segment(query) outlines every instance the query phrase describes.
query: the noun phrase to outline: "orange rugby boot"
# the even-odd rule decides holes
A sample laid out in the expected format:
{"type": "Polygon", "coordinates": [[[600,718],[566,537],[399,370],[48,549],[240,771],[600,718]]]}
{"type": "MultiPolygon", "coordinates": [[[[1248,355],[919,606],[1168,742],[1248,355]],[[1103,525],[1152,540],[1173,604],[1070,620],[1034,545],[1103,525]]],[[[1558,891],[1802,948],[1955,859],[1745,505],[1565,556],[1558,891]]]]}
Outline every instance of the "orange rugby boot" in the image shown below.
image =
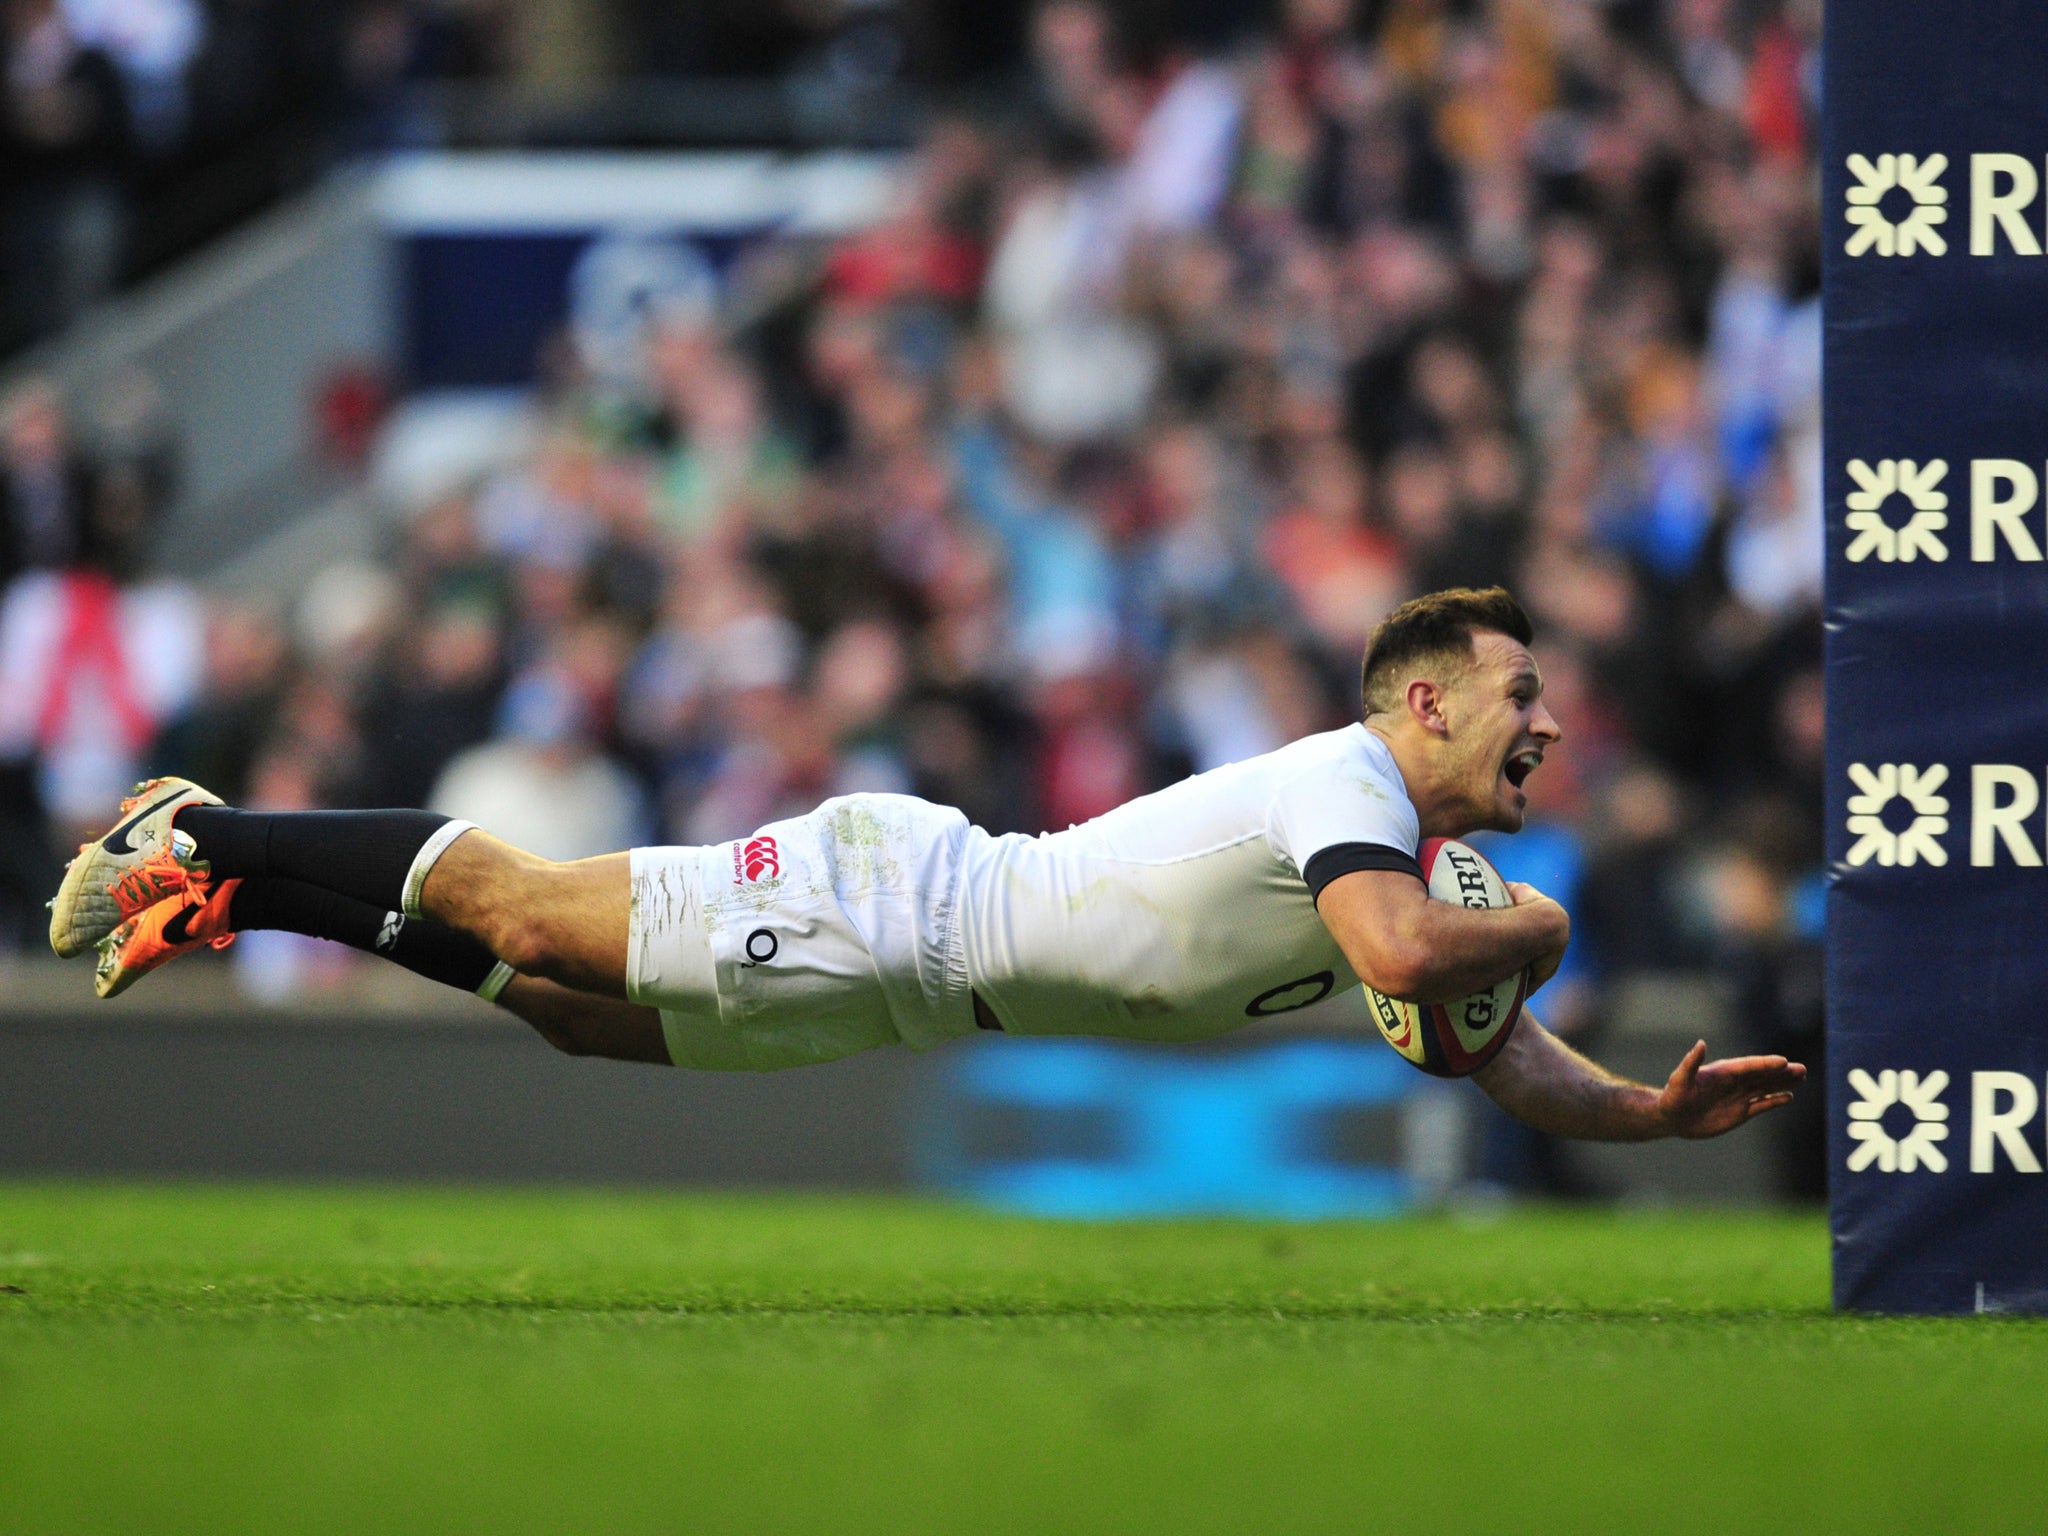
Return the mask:
{"type": "Polygon", "coordinates": [[[149,972],[201,947],[224,948],[235,938],[228,926],[230,905],[241,880],[229,880],[212,889],[202,880],[193,880],[174,898],[160,901],[122,923],[114,932],[99,942],[94,979],[95,993],[102,999],[113,998],[149,972]]]}

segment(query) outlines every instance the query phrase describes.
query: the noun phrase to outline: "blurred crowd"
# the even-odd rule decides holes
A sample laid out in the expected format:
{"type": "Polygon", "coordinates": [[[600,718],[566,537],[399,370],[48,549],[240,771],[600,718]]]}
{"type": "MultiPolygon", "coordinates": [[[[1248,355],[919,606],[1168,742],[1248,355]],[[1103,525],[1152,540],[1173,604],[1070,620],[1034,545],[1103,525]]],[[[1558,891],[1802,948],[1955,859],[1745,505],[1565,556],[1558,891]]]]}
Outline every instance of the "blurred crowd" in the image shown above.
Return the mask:
{"type": "Polygon", "coordinates": [[[1022,0],[554,0],[5,0],[0,5],[0,356],[61,329],[103,296],[167,264],[357,155],[454,143],[646,146],[672,142],[679,123],[701,141],[776,145],[788,136],[786,100],[806,102],[815,142],[857,105],[883,97],[911,108],[932,92],[1006,90],[1025,21],[1022,0]],[[708,82],[750,82],[766,89],[723,94],[715,123],[665,105],[708,82]]]}
{"type": "MultiPolygon", "coordinates": [[[[155,475],[144,428],[69,435],[55,399],[31,389],[5,407],[0,736],[9,805],[45,807],[53,848],[103,816],[110,784],[130,768],[176,769],[252,806],[421,804],[467,815],[551,857],[736,836],[844,790],[905,790],[956,805],[993,830],[1062,828],[1172,780],[1356,718],[1360,644],[1396,601],[1443,585],[1506,583],[1538,620],[1538,657],[1567,743],[1533,779],[1531,828],[1493,853],[1572,908],[1576,943],[1545,1014],[1566,1031],[1597,1032],[1632,975],[1712,965],[1730,980],[1750,1045],[1818,1060],[1822,742],[1818,266],[1815,153],[1818,8],[1811,0],[1288,0],[1268,24],[1218,50],[1138,42],[1096,0],[1048,0],[1028,17],[1028,66],[989,109],[932,119],[884,222],[844,240],[763,242],[623,338],[570,332],[547,351],[532,405],[482,469],[392,505],[389,560],[327,569],[288,606],[127,581],[120,507],[155,475]]],[[[40,894],[15,837],[10,923],[29,943],[40,894]]],[[[1503,1179],[1542,1177],[1541,1149],[1503,1143],[1503,1179]]],[[[1787,1160],[1791,1184],[1820,1178],[1813,1147],[1787,1160]]],[[[272,951],[284,971],[339,962],[272,951]]]]}
{"type": "Polygon", "coordinates": [[[412,105],[410,88],[423,83],[527,78],[574,70],[580,34],[578,11],[603,12],[602,0],[557,0],[568,13],[551,26],[542,0],[7,0],[0,7],[0,353],[56,331],[131,277],[158,267],[356,152],[436,141],[442,128],[412,105]]]}

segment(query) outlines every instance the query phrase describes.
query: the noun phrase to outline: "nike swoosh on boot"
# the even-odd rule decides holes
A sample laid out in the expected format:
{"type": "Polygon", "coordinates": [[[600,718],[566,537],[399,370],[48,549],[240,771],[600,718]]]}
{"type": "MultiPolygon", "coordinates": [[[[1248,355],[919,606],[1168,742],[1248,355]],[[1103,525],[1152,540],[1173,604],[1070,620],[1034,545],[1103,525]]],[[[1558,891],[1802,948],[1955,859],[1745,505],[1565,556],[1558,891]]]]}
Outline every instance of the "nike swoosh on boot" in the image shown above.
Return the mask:
{"type": "Polygon", "coordinates": [[[189,929],[193,917],[204,909],[204,903],[197,903],[183,907],[166,922],[161,934],[166,943],[175,945],[190,942],[189,929]]]}
{"type": "Polygon", "coordinates": [[[129,835],[134,828],[165,805],[187,792],[181,788],[138,810],[112,830],[102,839],[101,847],[110,854],[118,855],[138,851],[129,835]]]}

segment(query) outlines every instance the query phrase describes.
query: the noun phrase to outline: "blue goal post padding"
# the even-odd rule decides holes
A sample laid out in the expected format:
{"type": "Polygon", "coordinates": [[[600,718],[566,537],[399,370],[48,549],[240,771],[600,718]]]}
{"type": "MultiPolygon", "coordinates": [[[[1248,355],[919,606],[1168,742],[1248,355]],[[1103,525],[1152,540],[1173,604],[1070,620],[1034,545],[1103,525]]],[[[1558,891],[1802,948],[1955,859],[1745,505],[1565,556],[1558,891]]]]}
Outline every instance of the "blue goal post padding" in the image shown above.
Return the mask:
{"type": "Polygon", "coordinates": [[[1844,1307],[1909,1312],[2048,1311],[2048,847],[2048,246],[2048,11],[2036,0],[1859,0],[1827,7],[1821,204],[1824,262],[1829,763],[1828,1079],[1835,1302],[1844,1307]]]}

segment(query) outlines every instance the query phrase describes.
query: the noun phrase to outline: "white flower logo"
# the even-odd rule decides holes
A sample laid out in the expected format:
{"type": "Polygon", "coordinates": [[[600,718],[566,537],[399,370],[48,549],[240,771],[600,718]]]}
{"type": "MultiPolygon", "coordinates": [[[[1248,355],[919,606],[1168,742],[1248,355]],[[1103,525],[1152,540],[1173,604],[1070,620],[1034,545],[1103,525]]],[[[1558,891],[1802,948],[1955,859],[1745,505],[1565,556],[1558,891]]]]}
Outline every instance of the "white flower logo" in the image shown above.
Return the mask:
{"type": "Polygon", "coordinates": [[[1861,1144],[1849,1154],[1847,1170],[1859,1173],[1875,1163],[1881,1172],[1912,1172],[1923,1166],[1936,1173],[1947,1171],[1947,1156],[1934,1144],[1948,1137],[1948,1107],[1939,1100],[1949,1081],[1949,1073],[1938,1070],[1921,1079],[1914,1071],[1883,1070],[1875,1080],[1861,1068],[1849,1071],[1848,1080],[1860,1099],[1848,1107],[1850,1139],[1861,1144]],[[1896,1103],[1909,1107],[1917,1123],[1902,1137],[1895,1140],[1883,1129],[1882,1115],[1896,1103]]]}
{"type": "Polygon", "coordinates": [[[1945,153],[1919,159],[1912,155],[1882,154],[1874,164],[1862,154],[1851,154],[1845,163],[1859,184],[1848,189],[1846,220],[1856,228],[1845,244],[1845,254],[1855,258],[1874,248],[1880,257],[1909,256],[1922,249],[1933,255],[1945,255],[1946,241],[1933,227],[1947,220],[1947,193],[1937,180],[1949,164],[1945,153]],[[1910,194],[1914,207],[1897,225],[1886,219],[1879,204],[1886,193],[1896,187],[1910,194]]]}
{"type": "Polygon", "coordinates": [[[1922,466],[1911,460],[1881,460],[1874,469],[1862,459],[1850,459],[1846,469],[1859,488],[1847,495],[1845,526],[1857,534],[1845,553],[1848,562],[1861,562],[1874,553],[1881,562],[1913,562],[1920,554],[1935,562],[1946,561],[1949,553],[1938,532],[1947,526],[1948,495],[1937,488],[1948,470],[1946,460],[1934,459],[1922,466]],[[1885,519],[1882,506],[1894,493],[1903,495],[1914,510],[1904,527],[1894,529],[1885,519]]]}
{"type": "Polygon", "coordinates": [[[1937,792],[1948,777],[1947,766],[1937,763],[1923,770],[1912,764],[1882,764],[1874,772],[1863,763],[1851,763],[1847,772],[1860,792],[1848,798],[1848,831],[1859,838],[1846,855],[1848,864],[1859,867],[1874,858],[1881,866],[1911,866],[1922,860],[1937,867],[1947,863],[1947,852],[1936,839],[1948,830],[1948,799],[1937,792]],[[1911,824],[1902,832],[1892,832],[1881,819],[1884,808],[1895,798],[1904,797],[1915,813],[1911,824]]]}

